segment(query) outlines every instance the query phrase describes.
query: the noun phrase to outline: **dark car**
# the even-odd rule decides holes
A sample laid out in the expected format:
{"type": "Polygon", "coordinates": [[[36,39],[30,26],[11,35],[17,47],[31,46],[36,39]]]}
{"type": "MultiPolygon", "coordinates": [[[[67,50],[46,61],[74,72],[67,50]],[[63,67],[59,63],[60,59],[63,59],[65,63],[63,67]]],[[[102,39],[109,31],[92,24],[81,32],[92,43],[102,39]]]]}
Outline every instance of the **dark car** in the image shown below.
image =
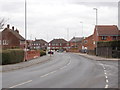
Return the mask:
{"type": "Polygon", "coordinates": [[[48,51],[48,54],[54,54],[54,52],[50,51],[48,51]]]}

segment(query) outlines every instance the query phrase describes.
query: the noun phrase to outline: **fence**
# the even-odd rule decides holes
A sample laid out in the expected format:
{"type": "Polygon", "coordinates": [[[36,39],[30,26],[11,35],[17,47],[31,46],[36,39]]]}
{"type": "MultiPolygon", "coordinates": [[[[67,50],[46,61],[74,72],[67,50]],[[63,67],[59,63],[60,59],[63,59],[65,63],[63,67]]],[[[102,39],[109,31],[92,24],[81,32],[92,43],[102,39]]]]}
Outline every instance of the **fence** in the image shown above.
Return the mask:
{"type": "Polygon", "coordinates": [[[110,58],[120,58],[120,41],[112,41],[108,42],[98,42],[98,44],[97,47],[98,45],[96,52],[97,50],[97,55],[100,56],[110,58]]]}

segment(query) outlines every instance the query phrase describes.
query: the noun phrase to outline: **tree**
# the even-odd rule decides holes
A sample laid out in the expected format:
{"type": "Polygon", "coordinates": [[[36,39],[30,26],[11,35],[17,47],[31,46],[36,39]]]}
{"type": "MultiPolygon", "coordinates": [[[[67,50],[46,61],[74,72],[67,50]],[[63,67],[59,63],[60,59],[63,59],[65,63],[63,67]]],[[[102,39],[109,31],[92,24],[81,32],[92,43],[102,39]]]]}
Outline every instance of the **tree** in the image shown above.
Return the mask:
{"type": "Polygon", "coordinates": [[[3,29],[4,26],[7,21],[5,18],[0,18],[0,29],[3,29]]]}

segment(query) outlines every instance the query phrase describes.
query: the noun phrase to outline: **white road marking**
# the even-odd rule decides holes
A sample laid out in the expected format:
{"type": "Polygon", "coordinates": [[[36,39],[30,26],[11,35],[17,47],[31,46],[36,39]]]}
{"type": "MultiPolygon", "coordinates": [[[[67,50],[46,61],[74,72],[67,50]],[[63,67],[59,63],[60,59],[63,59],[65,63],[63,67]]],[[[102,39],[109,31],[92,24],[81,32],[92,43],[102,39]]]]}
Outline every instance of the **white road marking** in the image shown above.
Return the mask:
{"type": "Polygon", "coordinates": [[[107,75],[106,71],[104,74],[107,75]]]}
{"type": "Polygon", "coordinates": [[[68,62],[66,66],[65,64],[65,66],[54,71],[48,73],[41,76],[39,77],[45,77],[51,74],[56,72],[60,69],[64,69],[65,68],[69,65],[70,65],[71,61],[70,59],[69,64],[68,62]]]}
{"type": "Polygon", "coordinates": [[[103,67],[104,70],[107,70],[105,69],[107,68],[103,67]]]}
{"type": "Polygon", "coordinates": [[[68,61],[70,62],[66,65],[70,65],[71,61],[68,61]]]}
{"type": "MultiPolygon", "coordinates": [[[[106,80],[106,84],[107,83],[110,82],[108,80],[107,72],[105,67],[103,63],[102,65],[101,63],[99,64],[103,67],[106,80]]],[[[105,88],[108,88],[109,85],[107,84],[105,86],[105,88]]]]}
{"type": "Polygon", "coordinates": [[[49,75],[51,73],[48,73],[46,74],[39,77],[44,77],[49,75]]]}
{"type": "Polygon", "coordinates": [[[63,69],[67,67],[68,66],[65,66],[61,68],[59,69],[63,69]]]}
{"type": "Polygon", "coordinates": [[[26,84],[32,82],[32,80],[30,80],[25,82],[12,86],[8,88],[14,88],[21,85],[26,84]]]}
{"type": "Polygon", "coordinates": [[[106,70],[103,71],[106,73],[106,70]]]}
{"type": "MultiPolygon", "coordinates": [[[[24,84],[26,84],[32,82],[32,80],[31,80],[24,82],[10,87],[8,88],[14,88],[18,86],[20,86],[24,84]]],[[[54,71],[53,71],[44,75],[43,75],[39,77],[44,77],[56,72],[58,71],[56,70],[54,71]]],[[[67,67],[69,64],[70,66],[71,61],[71,59],[68,64],[61,68],[58,69],[63,69],[67,67]]]]}
{"type": "Polygon", "coordinates": [[[106,79],[109,77],[105,76],[106,79]]]}
{"type": "Polygon", "coordinates": [[[107,84],[108,83],[108,79],[106,79],[107,84]]]}
{"type": "Polygon", "coordinates": [[[108,85],[106,84],[105,88],[108,88],[108,85]]]}

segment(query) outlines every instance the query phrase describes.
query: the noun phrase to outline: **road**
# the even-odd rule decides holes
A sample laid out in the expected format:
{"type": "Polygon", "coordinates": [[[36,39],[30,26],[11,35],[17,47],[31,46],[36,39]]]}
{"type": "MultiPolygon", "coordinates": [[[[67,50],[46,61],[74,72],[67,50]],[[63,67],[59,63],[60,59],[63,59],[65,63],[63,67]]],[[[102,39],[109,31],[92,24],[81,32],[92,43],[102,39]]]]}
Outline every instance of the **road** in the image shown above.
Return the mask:
{"type": "Polygon", "coordinates": [[[3,87],[4,88],[118,88],[118,65],[117,61],[99,61],[91,60],[87,58],[77,55],[79,54],[65,53],[57,53],[52,56],[50,61],[40,64],[35,65],[18,70],[6,72],[5,71],[2,75],[3,83],[2,81],[3,87]]]}

